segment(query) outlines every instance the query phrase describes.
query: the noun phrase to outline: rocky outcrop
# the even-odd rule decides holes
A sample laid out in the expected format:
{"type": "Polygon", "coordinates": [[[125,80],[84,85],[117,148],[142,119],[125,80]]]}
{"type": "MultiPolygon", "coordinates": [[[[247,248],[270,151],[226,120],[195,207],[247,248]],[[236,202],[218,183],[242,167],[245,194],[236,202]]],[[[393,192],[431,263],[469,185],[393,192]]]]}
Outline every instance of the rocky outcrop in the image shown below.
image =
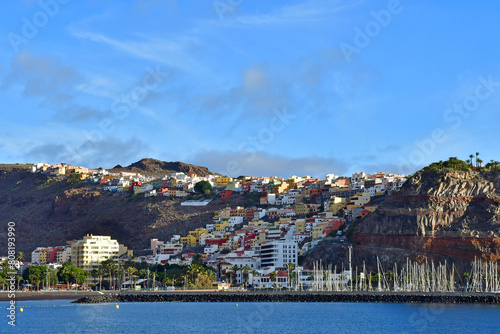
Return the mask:
{"type": "Polygon", "coordinates": [[[130,172],[146,174],[146,175],[161,176],[177,172],[182,172],[186,174],[196,174],[199,176],[205,176],[213,173],[211,172],[205,167],[188,164],[181,162],[168,162],[162,161],[155,159],[150,158],[146,158],[125,167],[118,165],[109,171],[114,172],[130,172]]]}
{"type": "Polygon", "coordinates": [[[362,252],[380,248],[401,249],[403,253],[410,253],[416,256],[445,259],[472,260],[476,257],[494,261],[500,260],[500,172],[488,171],[474,171],[470,172],[445,170],[440,172],[426,171],[418,172],[405,183],[400,192],[388,197],[386,201],[372,214],[357,224],[352,239],[359,244],[358,250],[362,252]]]}

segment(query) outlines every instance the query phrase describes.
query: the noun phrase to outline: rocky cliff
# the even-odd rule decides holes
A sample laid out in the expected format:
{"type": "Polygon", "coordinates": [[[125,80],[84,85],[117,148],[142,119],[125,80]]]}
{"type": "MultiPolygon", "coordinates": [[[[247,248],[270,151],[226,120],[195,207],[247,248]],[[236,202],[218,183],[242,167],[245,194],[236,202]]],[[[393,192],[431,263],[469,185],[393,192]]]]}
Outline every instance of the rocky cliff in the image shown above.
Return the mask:
{"type": "Polygon", "coordinates": [[[468,264],[474,257],[495,261],[500,259],[500,171],[462,171],[444,170],[442,171],[419,171],[406,182],[400,192],[388,197],[384,203],[374,212],[356,225],[352,239],[356,245],[355,250],[359,259],[373,260],[374,255],[382,256],[388,262],[403,261],[406,256],[416,259],[450,260],[456,263],[468,264]]]}

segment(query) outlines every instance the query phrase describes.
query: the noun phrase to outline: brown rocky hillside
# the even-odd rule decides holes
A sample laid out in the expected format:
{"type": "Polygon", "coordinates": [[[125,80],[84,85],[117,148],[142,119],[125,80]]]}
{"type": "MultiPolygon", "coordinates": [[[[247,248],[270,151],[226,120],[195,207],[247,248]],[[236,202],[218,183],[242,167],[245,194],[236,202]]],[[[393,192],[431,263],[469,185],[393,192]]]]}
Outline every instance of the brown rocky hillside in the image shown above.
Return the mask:
{"type": "Polygon", "coordinates": [[[49,178],[45,175],[28,173],[26,165],[0,165],[0,208],[2,220],[0,230],[0,255],[7,255],[7,224],[10,220],[16,223],[16,243],[17,251],[23,251],[27,256],[38,246],[49,246],[64,245],[67,240],[79,239],[87,233],[109,235],[130,248],[137,249],[149,248],[151,238],[166,240],[175,234],[185,235],[189,230],[203,226],[212,220],[213,212],[227,206],[245,205],[245,196],[234,196],[226,200],[215,199],[207,207],[185,207],[180,205],[181,200],[172,200],[168,198],[146,198],[142,195],[122,194],[113,194],[102,191],[100,186],[82,181],[72,184],[68,183],[66,177],[49,178]]]}

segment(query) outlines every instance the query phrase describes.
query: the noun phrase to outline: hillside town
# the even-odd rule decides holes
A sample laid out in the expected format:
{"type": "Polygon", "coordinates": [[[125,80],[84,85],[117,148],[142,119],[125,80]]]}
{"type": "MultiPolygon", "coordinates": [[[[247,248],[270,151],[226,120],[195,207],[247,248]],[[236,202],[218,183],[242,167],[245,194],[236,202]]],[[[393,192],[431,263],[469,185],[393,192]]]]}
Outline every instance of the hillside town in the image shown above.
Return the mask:
{"type": "MultiPolygon", "coordinates": [[[[129,172],[111,172],[101,168],[95,170],[63,164],[53,165],[39,163],[30,168],[31,173],[41,173],[51,177],[66,177],[68,182],[84,182],[94,184],[103,192],[148,197],[180,198],[185,199],[181,204],[187,206],[209,206],[214,197],[225,200],[235,196],[251,196],[255,198],[255,205],[251,207],[228,207],[215,211],[212,221],[183,235],[174,235],[168,240],[151,239],[149,250],[135,257],[133,251],[124,246],[126,240],[117,241],[108,236],[85,235],[79,240],[68,241],[67,245],[48,247],[41,245],[31,252],[31,262],[21,261],[15,262],[21,274],[31,266],[43,265],[54,271],[68,263],[86,272],[86,280],[79,283],[88,285],[94,281],[102,268],[102,263],[111,259],[116,266],[116,273],[127,263],[145,264],[147,268],[157,268],[163,266],[189,266],[200,264],[213,271],[213,283],[223,287],[232,285],[263,289],[276,287],[285,288],[300,285],[306,288],[312,285],[312,268],[305,268],[299,265],[299,257],[308,254],[325,238],[332,238],[337,242],[347,244],[346,234],[354,221],[374,212],[380,199],[400,189],[407,177],[404,175],[356,172],[349,176],[326,175],[324,179],[318,179],[307,176],[292,176],[286,179],[277,177],[245,177],[233,178],[216,174],[203,176],[178,172],[160,177],[155,177],[129,172]]],[[[142,277],[121,269],[121,279],[113,284],[125,287],[151,285],[151,277],[142,277]]],[[[156,281],[153,276],[153,285],[159,286],[168,284],[166,272],[162,280],[156,281]]],[[[336,280],[347,282],[350,272],[340,272],[336,280]]],[[[154,277],[162,276],[155,272],[154,277]]]]}

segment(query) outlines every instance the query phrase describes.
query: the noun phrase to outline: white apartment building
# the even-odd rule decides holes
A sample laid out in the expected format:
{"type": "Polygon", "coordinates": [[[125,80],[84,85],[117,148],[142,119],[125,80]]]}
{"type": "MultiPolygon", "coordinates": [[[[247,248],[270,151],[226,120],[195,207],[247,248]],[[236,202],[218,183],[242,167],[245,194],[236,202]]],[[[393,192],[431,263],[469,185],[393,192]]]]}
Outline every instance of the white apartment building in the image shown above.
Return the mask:
{"type": "Polygon", "coordinates": [[[118,241],[113,239],[109,236],[99,236],[87,235],[82,238],[84,239],[74,242],[71,246],[71,260],[73,265],[86,271],[90,271],[94,269],[98,269],[100,263],[110,258],[111,258],[117,261],[119,256],[127,252],[127,248],[119,244],[118,241]]]}
{"type": "Polygon", "coordinates": [[[295,266],[299,265],[298,264],[298,246],[296,242],[292,240],[272,240],[274,241],[265,242],[257,245],[255,248],[261,258],[261,268],[273,267],[280,268],[284,268],[287,264],[291,263],[295,266]]]}
{"type": "Polygon", "coordinates": [[[57,263],[62,264],[63,264],[71,260],[71,246],[65,246],[57,252],[57,263]]]}

